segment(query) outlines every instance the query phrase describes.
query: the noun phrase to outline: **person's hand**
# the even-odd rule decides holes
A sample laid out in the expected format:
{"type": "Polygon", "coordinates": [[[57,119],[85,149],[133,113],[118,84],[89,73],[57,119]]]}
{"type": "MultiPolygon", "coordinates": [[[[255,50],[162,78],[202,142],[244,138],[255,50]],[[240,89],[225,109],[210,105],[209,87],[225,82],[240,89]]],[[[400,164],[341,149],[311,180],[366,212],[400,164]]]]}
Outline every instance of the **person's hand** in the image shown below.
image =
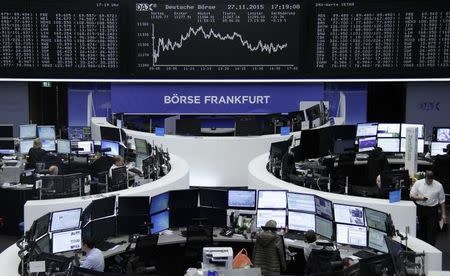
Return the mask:
{"type": "Polygon", "coordinates": [[[447,222],[447,220],[446,216],[442,216],[441,219],[445,225],[447,222]]]}

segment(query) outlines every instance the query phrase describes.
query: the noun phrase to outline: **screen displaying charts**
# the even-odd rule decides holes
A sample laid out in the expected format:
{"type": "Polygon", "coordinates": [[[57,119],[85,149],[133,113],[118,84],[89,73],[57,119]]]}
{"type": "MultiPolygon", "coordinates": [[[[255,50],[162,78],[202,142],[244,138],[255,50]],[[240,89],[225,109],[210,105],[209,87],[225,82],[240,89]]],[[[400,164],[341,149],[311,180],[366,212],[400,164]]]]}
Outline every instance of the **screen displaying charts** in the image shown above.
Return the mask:
{"type": "Polygon", "coordinates": [[[258,209],[260,208],[275,209],[285,209],[287,205],[286,192],[286,191],[259,190],[258,193],[258,209]]]}
{"type": "Polygon", "coordinates": [[[436,141],[441,142],[450,142],[450,128],[437,128],[436,133],[436,141]]]}
{"type": "Polygon", "coordinates": [[[378,140],[377,145],[385,152],[391,152],[395,153],[400,152],[400,139],[398,138],[378,138],[378,140]]]}
{"type": "Polygon", "coordinates": [[[386,219],[387,221],[388,214],[368,208],[365,208],[365,213],[367,222],[367,226],[373,228],[386,232],[386,219]]]}
{"type": "Polygon", "coordinates": [[[286,225],[286,211],[284,210],[275,210],[259,209],[257,212],[257,227],[259,228],[265,226],[266,222],[270,220],[275,220],[277,223],[277,228],[284,228],[286,225]]]}
{"type": "Polygon", "coordinates": [[[152,235],[153,234],[156,234],[169,228],[169,211],[167,210],[153,215],[151,215],[150,220],[153,225],[153,226],[150,231],[152,235]]]}
{"type": "Polygon", "coordinates": [[[385,238],[386,233],[369,227],[368,230],[368,247],[376,250],[382,252],[387,253],[388,251],[387,247],[384,236],[385,238]]]}
{"type": "Polygon", "coordinates": [[[316,216],[316,233],[330,240],[333,238],[333,222],[330,220],[323,218],[319,216],[316,216]]]}
{"type": "Polygon", "coordinates": [[[31,139],[36,138],[36,129],[37,125],[33,124],[29,124],[31,125],[20,125],[19,130],[19,134],[21,139],[31,139]]]}
{"type": "Polygon", "coordinates": [[[77,228],[79,227],[81,212],[81,208],[77,209],[74,209],[55,212],[52,213],[50,231],[54,232],[55,231],[77,228]]]}
{"type": "Polygon", "coordinates": [[[336,242],[342,244],[347,244],[357,246],[361,246],[365,247],[367,244],[367,231],[366,227],[362,226],[349,225],[343,224],[336,224],[336,242]]]}
{"type": "Polygon", "coordinates": [[[289,193],[288,191],[287,195],[288,207],[289,210],[300,211],[315,213],[315,200],[314,195],[295,193],[289,193]]]}
{"type": "Polygon", "coordinates": [[[228,207],[231,208],[242,208],[255,209],[256,205],[256,190],[228,190],[228,207]]]}
{"type": "Polygon", "coordinates": [[[51,140],[55,140],[56,135],[55,134],[55,127],[53,126],[37,126],[38,137],[42,139],[51,140]]]}
{"type": "Polygon", "coordinates": [[[82,243],[82,230],[78,229],[79,230],[74,230],[62,232],[53,233],[52,240],[52,252],[55,253],[78,250],[81,249],[82,243]]]}
{"type": "Polygon", "coordinates": [[[447,145],[449,145],[450,143],[442,142],[432,142],[431,147],[431,156],[442,155],[447,153],[443,150],[446,150],[447,145]]]}
{"type": "Polygon", "coordinates": [[[377,134],[378,124],[376,123],[364,123],[362,124],[357,124],[357,130],[356,137],[361,137],[376,136],[377,134]]]}
{"type": "Polygon", "coordinates": [[[377,139],[374,135],[373,137],[370,137],[360,138],[358,141],[359,152],[363,152],[372,151],[377,145],[377,139]]]}
{"type": "Polygon", "coordinates": [[[378,126],[377,136],[379,137],[392,138],[400,137],[400,124],[391,124],[379,123],[378,126]]]}
{"type": "Polygon", "coordinates": [[[57,140],[57,153],[60,154],[69,154],[71,153],[71,149],[70,142],[69,140],[57,140]]]}
{"type": "Polygon", "coordinates": [[[55,140],[45,140],[43,139],[41,140],[42,144],[42,149],[46,151],[56,151],[56,145],[55,140]]]}
{"type": "Polygon", "coordinates": [[[401,124],[401,136],[402,138],[406,137],[406,129],[409,127],[416,127],[418,130],[418,137],[419,139],[423,139],[424,137],[424,125],[420,124],[401,124]]]}
{"type": "Polygon", "coordinates": [[[338,223],[342,223],[358,225],[364,226],[365,225],[364,220],[364,209],[363,207],[353,206],[348,205],[334,204],[334,211],[335,221],[338,223]]]}
{"type": "Polygon", "coordinates": [[[316,214],[323,217],[328,219],[333,220],[333,211],[332,202],[329,200],[316,196],[315,199],[316,210],[316,214]]]}
{"type": "Polygon", "coordinates": [[[303,231],[305,232],[309,230],[313,230],[316,231],[316,228],[315,215],[313,214],[299,212],[289,211],[288,214],[288,229],[293,230],[299,231],[303,231]]]}
{"type": "MultiPolygon", "coordinates": [[[[424,153],[424,139],[418,139],[417,142],[417,153],[424,153]]],[[[406,150],[406,139],[404,138],[401,139],[400,152],[405,152],[406,150]]]]}

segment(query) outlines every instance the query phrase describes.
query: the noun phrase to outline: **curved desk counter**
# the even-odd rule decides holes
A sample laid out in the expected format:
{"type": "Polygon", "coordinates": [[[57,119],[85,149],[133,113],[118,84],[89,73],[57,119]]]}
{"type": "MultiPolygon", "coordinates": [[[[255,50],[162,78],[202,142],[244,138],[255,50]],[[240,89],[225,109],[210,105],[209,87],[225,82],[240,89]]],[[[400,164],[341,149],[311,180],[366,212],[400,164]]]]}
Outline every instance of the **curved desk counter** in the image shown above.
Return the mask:
{"type": "Polygon", "coordinates": [[[185,189],[189,189],[189,168],[187,163],[182,159],[172,154],[171,155],[171,166],[172,168],[168,174],[161,178],[155,181],[141,184],[140,186],[134,187],[128,189],[97,195],[61,199],[35,200],[27,201],[24,208],[24,216],[25,230],[30,228],[34,220],[47,213],[56,210],[60,210],[76,208],[84,208],[89,205],[91,201],[100,197],[105,197],[113,195],[128,196],[153,196],[170,190],[185,189]]]}
{"type": "Polygon", "coordinates": [[[300,186],[280,180],[267,171],[266,166],[268,159],[268,153],[256,157],[248,164],[248,178],[249,188],[256,189],[268,189],[287,190],[291,192],[295,192],[313,194],[330,200],[334,203],[362,206],[385,212],[391,214],[395,227],[403,233],[408,226],[410,230],[410,234],[407,246],[416,252],[421,252],[425,251],[426,255],[425,259],[426,267],[426,271],[431,270],[441,270],[442,264],[442,252],[430,245],[416,238],[416,205],[411,201],[402,201],[392,204],[386,199],[379,199],[344,195],[315,190],[300,186]]]}

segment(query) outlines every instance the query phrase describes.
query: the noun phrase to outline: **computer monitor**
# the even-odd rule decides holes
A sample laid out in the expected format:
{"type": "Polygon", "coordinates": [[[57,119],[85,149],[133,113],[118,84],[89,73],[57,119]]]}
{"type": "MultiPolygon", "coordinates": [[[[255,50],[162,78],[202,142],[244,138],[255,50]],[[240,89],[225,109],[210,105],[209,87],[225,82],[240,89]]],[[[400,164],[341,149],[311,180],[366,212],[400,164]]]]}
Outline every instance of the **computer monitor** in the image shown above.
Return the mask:
{"type": "MultiPolygon", "coordinates": [[[[423,154],[424,152],[424,148],[425,144],[424,143],[424,139],[418,139],[417,142],[417,153],[419,154],[423,154]]],[[[406,138],[402,138],[401,140],[400,151],[404,153],[406,150],[406,138]]]]}
{"type": "Polygon", "coordinates": [[[77,230],[73,230],[53,233],[52,238],[52,252],[53,254],[70,251],[73,251],[81,249],[82,243],[82,230],[80,229],[75,229],[77,230]]]}
{"type": "Polygon", "coordinates": [[[418,129],[418,137],[419,139],[423,139],[424,137],[424,125],[422,124],[408,124],[402,123],[401,126],[401,136],[402,138],[406,137],[406,129],[409,127],[417,127],[418,129]]]}
{"type": "Polygon", "coordinates": [[[321,117],[321,115],[320,104],[316,104],[318,105],[314,105],[306,109],[305,111],[308,121],[312,121],[321,117]]]}
{"type": "Polygon", "coordinates": [[[310,213],[297,212],[293,211],[289,211],[288,214],[288,229],[291,230],[305,232],[309,230],[312,230],[316,231],[316,226],[315,215],[310,213]]]}
{"type": "Polygon", "coordinates": [[[367,245],[367,230],[365,226],[358,226],[354,225],[342,224],[337,223],[336,226],[336,242],[340,244],[344,244],[362,247],[366,247],[367,245]]]}
{"type": "Polygon", "coordinates": [[[35,241],[36,240],[38,239],[49,232],[50,216],[51,216],[50,213],[48,213],[35,220],[35,223],[33,223],[34,227],[31,239],[35,241]]]}
{"type": "Polygon", "coordinates": [[[386,233],[382,231],[368,227],[368,247],[378,251],[380,252],[387,253],[388,251],[386,243],[384,238],[386,235],[386,233]]]}
{"type": "Polygon", "coordinates": [[[333,212],[333,206],[331,201],[318,196],[315,196],[315,204],[316,214],[327,219],[332,220],[334,219],[333,212]]]}
{"type": "Polygon", "coordinates": [[[378,123],[358,123],[357,126],[356,137],[361,137],[376,136],[377,134],[378,127],[378,123]]]}
{"type": "Polygon", "coordinates": [[[148,146],[147,141],[144,139],[134,138],[135,143],[136,154],[146,155],[145,156],[149,155],[148,146]]]}
{"type": "Polygon", "coordinates": [[[270,151],[270,155],[272,158],[276,157],[281,160],[281,159],[285,153],[287,153],[292,142],[292,139],[287,139],[289,140],[277,142],[271,143],[270,151]]]}
{"type": "Polygon", "coordinates": [[[391,237],[386,236],[384,237],[388,251],[391,256],[393,264],[395,271],[395,275],[406,275],[406,269],[404,259],[402,256],[404,251],[402,244],[398,242],[393,240],[391,237]]]}
{"type": "Polygon", "coordinates": [[[173,190],[169,192],[169,209],[186,208],[194,208],[198,207],[198,191],[194,189],[187,189],[185,190],[173,190]]]}
{"type": "Polygon", "coordinates": [[[360,138],[358,140],[358,150],[359,152],[363,152],[372,151],[377,145],[377,138],[374,136],[370,137],[360,138]]]}
{"type": "Polygon", "coordinates": [[[379,211],[369,208],[365,207],[365,213],[367,225],[368,227],[379,230],[385,232],[387,232],[386,226],[386,222],[389,214],[379,211]]]}
{"type": "Polygon", "coordinates": [[[15,153],[15,145],[14,140],[0,140],[0,154],[7,155],[11,155],[15,153]]]}
{"type": "Polygon", "coordinates": [[[169,192],[167,192],[151,197],[150,202],[150,214],[154,214],[160,212],[169,208],[169,196],[170,196],[169,192]]]}
{"type": "Polygon", "coordinates": [[[400,152],[400,139],[398,138],[378,138],[377,143],[378,147],[379,147],[385,152],[396,153],[400,152]]]}
{"type": "Polygon", "coordinates": [[[392,138],[396,138],[400,137],[400,124],[394,123],[396,124],[386,123],[379,123],[378,126],[377,137],[392,138]]]}
{"type": "Polygon", "coordinates": [[[41,126],[37,126],[38,137],[44,140],[54,140],[56,139],[55,130],[55,126],[45,125],[39,125],[41,126]]]}
{"type": "Polygon", "coordinates": [[[46,140],[42,139],[41,141],[42,143],[42,149],[48,152],[55,152],[56,150],[56,144],[55,140],[46,140]]]}
{"type": "Polygon", "coordinates": [[[334,204],[334,214],[335,220],[337,223],[341,223],[357,225],[363,226],[365,225],[364,216],[364,208],[359,206],[355,206],[338,204],[334,204]]]}
{"type": "Polygon", "coordinates": [[[110,237],[116,236],[117,232],[117,219],[114,215],[114,217],[108,217],[90,221],[83,227],[82,232],[82,236],[90,238],[96,242],[100,242],[110,237]]]}
{"type": "MultiPolygon", "coordinates": [[[[93,154],[94,152],[94,142],[92,141],[71,141],[71,149],[75,149],[73,148],[80,149],[79,151],[78,149],[78,154],[93,154]]],[[[72,153],[74,153],[77,151],[72,150],[72,153]]]]}
{"type": "Polygon", "coordinates": [[[355,140],[353,139],[339,139],[334,141],[333,154],[337,155],[355,151],[355,140]]]}
{"type": "Polygon", "coordinates": [[[92,203],[91,220],[107,217],[115,215],[116,211],[116,198],[115,196],[111,196],[109,197],[93,200],[92,203]]]}
{"type": "Polygon", "coordinates": [[[228,190],[228,207],[229,209],[233,209],[254,210],[256,207],[256,190],[241,190],[237,189],[239,190],[228,190]]]}
{"type": "Polygon", "coordinates": [[[294,193],[288,192],[287,195],[287,205],[289,210],[296,211],[314,213],[316,212],[314,195],[298,193],[294,193]]]}
{"type": "Polygon", "coordinates": [[[316,233],[325,238],[332,241],[334,233],[333,224],[333,222],[332,221],[321,217],[316,215],[315,217],[316,225],[316,233]]]}
{"type": "Polygon", "coordinates": [[[115,156],[119,155],[119,150],[120,146],[118,142],[102,140],[101,143],[101,149],[105,149],[108,148],[112,149],[108,152],[105,152],[106,155],[111,156],[115,156]]]}
{"type": "Polygon", "coordinates": [[[162,231],[169,229],[169,211],[167,210],[156,214],[151,215],[150,220],[153,226],[152,227],[150,230],[150,234],[156,234],[161,232],[162,231]]]}
{"type": "Polygon", "coordinates": [[[120,128],[104,127],[100,127],[100,128],[101,139],[104,140],[115,141],[120,143],[121,141],[121,139],[120,128]]]}
{"type": "Polygon", "coordinates": [[[50,246],[51,248],[50,238],[50,234],[46,233],[46,234],[38,239],[34,240],[36,241],[35,248],[33,248],[41,253],[51,253],[50,246]]]}
{"type": "Polygon", "coordinates": [[[50,231],[53,232],[78,228],[80,225],[80,220],[82,209],[80,208],[76,208],[78,209],[72,209],[53,212],[52,211],[51,218],[51,224],[50,231]]]}
{"type": "Polygon", "coordinates": [[[195,136],[200,136],[201,134],[201,121],[197,119],[177,119],[176,122],[176,135],[195,136]]]}
{"type": "Polygon", "coordinates": [[[68,129],[68,140],[91,140],[91,128],[86,126],[69,126],[68,129]]]}
{"type": "Polygon", "coordinates": [[[67,140],[58,139],[57,142],[57,153],[60,154],[70,154],[71,152],[71,147],[70,142],[71,141],[67,140]]]}
{"type": "Polygon", "coordinates": [[[277,223],[277,228],[284,228],[286,225],[286,210],[263,209],[258,209],[257,212],[257,228],[259,228],[264,227],[267,221],[271,220],[275,220],[277,223]]]}
{"type": "Polygon", "coordinates": [[[271,209],[286,209],[287,205],[286,191],[278,190],[259,190],[258,193],[258,209],[262,208],[271,209]]]}
{"type": "Polygon", "coordinates": [[[20,125],[19,128],[19,135],[20,139],[32,139],[36,138],[36,131],[37,125],[35,124],[31,124],[27,125],[20,125]]]}
{"type": "Polygon", "coordinates": [[[447,145],[449,145],[450,143],[444,142],[432,142],[431,145],[431,156],[442,155],[446,154],[447,145]]]}
{"type": "Polygon", "coordinates": [[[450,128],[436,128],[435,130],[436,136],[435,140],[438,142],[450,142],[450,128]]]}
{"type": "Polygon", "coordinates": [[[127,197],[121,196],[119,197],[118,198],[118,215],[123,216],[144,215],[148,215],[149,205],[150,207],[149,201],[149,197],[147,196],[131,196],[127,197]]]}
{"type": "Polygon", "coordinates": [[[199,188],[199,203],[201,207],[207,207],[216,208],[227,209],[228,204],[228,200],[227,198],[228,194],[226,190],[210,189],[201,188],[200,190],[199,188]]]}
{"type": "Polygon", "coordinates": [[[13,130],[13,125],[11,124],[0,124],[0,138],[12,138],[14,137],[13,130]]]}

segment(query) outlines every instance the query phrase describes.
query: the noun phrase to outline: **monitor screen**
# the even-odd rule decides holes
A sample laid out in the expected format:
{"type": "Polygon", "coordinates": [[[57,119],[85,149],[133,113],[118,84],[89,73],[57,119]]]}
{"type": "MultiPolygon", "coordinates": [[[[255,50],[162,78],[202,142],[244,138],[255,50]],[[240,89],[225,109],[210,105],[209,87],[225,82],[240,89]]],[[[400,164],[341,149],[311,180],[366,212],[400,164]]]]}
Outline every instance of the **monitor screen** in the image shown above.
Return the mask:
{"type": "Polygon", "coordinates": [[[227,191],[223,190],[213,189],[207,189],[201,188],[203,189],[199,189],[199,206],[204,207],[227,209],[228,202],[227,197],[227,191]]]}
{"type": "Polygon", "coordinates": [[[332,202],[329,200],[316,196],[315,197],[315,202],[316,214],[323,217],[328,219],[333,220],[333,213],[332,202]]]}
{"type": "Polygon", "coordinates": [[[145,155],[149,155],[147,141],[144,139],[135,138],[135,149],[137,154],[145,155]]]}
{"type": "Polygon", "coordinates": [[[36,246],[37,246],[39,251],[43,253],[51,253],[50,250],[50,235],[48,234],[46,234],[37,240],[36,241],[36,246]]]}
{"type": "Polygon", "coordinates": [[[92,204],[91,218],[92,220],[96,219],[115,215],[116,208],[115,205],[116,198],[115,196],[111,196],[109,197],[93,200],[91,204],[92,204]]]}
{"type": "Polygon", "coordinates": [[[12,138],[14,137],[13,130],[13,125],[0,125],[0,138],[12,138]]]}
{"type": "Polygon", "coordinates": [[[153,226],[150,230],[150,234],[156,234],[169,228],[169,211],[168,210],[155,214],[151,215],[150,220],[153,226]]]}
{"type": "Polygon", "coordinates": [[[66,231],[62,232],[53,233],[52,240],[52,250],[53,254],[63,252],[69,251],[73,251],[81,249],[82,243],[82,233],[81,229],[77,229],[77,230],[66,231]]]}
{"type": "Polygon", "coordinates": [[[333,222],[330,220],[317,216],[315,217],[316,223],[316,233],[325,238],[332,241],[334,232],[333,229],[333,222]]]}
{"type": "Polygon", "coordinates": [[[361,124],[357,124],[357,126],[356,137],[360,137],[375,136],[377,135],[378,124],[376,123],[363,123],[361,124]]]}
{"type": "Polygon", "coordinates": [[[258,193],[258,208],[277,209],[286,209],[287,203],[286,195],[286,191],[264,190],[259,190],[258,193]]]}
{"type": "Polygon", "coordinates": [[[387,231],[386,226],[386,222],[388,215],[387,213],[382,212],[368,208],[365,208],[365,214],[368,228],[369,227],[374,228],[385,232],[387,231]]]}
{"type": "MultiPolygon", "coordinates": [[[[417,142],[417,153],[421,154],[424,153],[424,139],[418,139],[417,142]]],[[[406,150],[406,138],[403,138],[401,139],[400,152],[405,152],[406,150]]]]}
{"type": "Polygon", "coordinates": [[[192,189],[186,189],[184,190],[176,190],[170,191],[169,200],[169,208],[173,209],[180,208],[194,208],[198,207],[198,190],[192,189]]]}
{"type": "Polygon", "coordinates": [[[48,152],[52,152],[56,151],[56,145],[55,140],[46,140],[42,139],[41,142],[42,140],[42,149],[48,152]]]}
{"type": "Polygon", "coordinates": [[[309,230],[313,230],[316,231],[316,227],[315,216],[314,214],[298,212],[289,211],[288,214],[288,229],[290,230],[301,231],[305,232],[309,230]]]}
{"type": "Polygon", "coordinates": [[[450,128],[437,128],[436,131],[436,141],[439,142],[450,142],[450,128]]]}
{"type": "Polygon", "coordinates": [[[162,194],[161,194],[151,197],[150,204],[150,214],[154,214],[168,209],[169,205],[169,192],[167,192],[162,194]]]}
{"type": "Polygon", "coordinates": [[[364,217],[364,209],[363,207],[355,206],[348,205],[334,204],[334,213],[335,221],[338,223],[342,223],[365,226],[364,217]]]}
{"type": "Polygon", "coordinates": [[[395,124],[380,123],[378,126],[377,136],[379,137],[390,138],[396,138],[400,137],[400,124],[395,124]]]}
{"type": "Polygon", "coordinates": [[[108,148],[112,149],[108,152],[105,152],[106,155],[111,156],[115,156],[119,155],[119,143],[117,142],[102,140],[101,143],[101,149],[105,149],[108,148]]]}
{"type": "Polygon", "coordinates": [[[377,145],[377,139],[374,135],[373,137],[369,137],[363,138],[358,139],[358,144],[359,152],[363,152],[372,151],[377,145]]]}
{"type": "Polygon", "coordinates": [[[256,207],[256,190],[228,190],[228,208],[233,209],[247,209],[254,210],[256,207]]]}
{"type": "Polygon", "coordinates": [[[70,154],[71,152],[71,148],[70,141],[68,140],[63,140],[59,139],[58,141],[57,139],[57,153],[60,154],[70,154]]]}
{"type": "Polygon", "coordinates": [[[49,232],[50,214],[51,213],[47,213],[39,218],[35,221],[35,227],[33,235],[32,240],[36,240],[45,234],[46,234],[49,232]]]}
{"type": "Polygon", "coordinates": [[[77,228],[79,227],[82,208],[77,208],[79,209],[73,209],[54,212],[52,213],[51,218],[51,224],[50,231],[52,232],[71,229],[77,228]]]}
{"type": "MultiPolygon", "coordinates": [[[[74,148],[81,149],[77,152],[80,154],[93,154],[94,152],[94,142],[92,141],[71,141],[71,146],[72,150],[74,148]]],[[[75,151],[71,151],[74,153],[75,153],[75,151]]]]}
{"type": "Polygon", "coordinates": [[[35,124],[32,124],[28,125],[20,125],[19,128],[19,133],[20,139],[32,139],[36,138],[36,129],[37,125],[35,124]]]}
{"type": "Polygon", "coordinates": [[[104,127],[100,127],[101,137],[102,140],[107,140],[112,141],[121,142],[120,128],[104,127]]]}
{"type": "Polygon", "coordinates": [[[147,196],[134,196],[124,197],[120,196],[122,197],[118,197],[118,215],[123,216],[137,216],[144,215],[148,216],[149,206],[149,197],[147,196]]]}
{"type": "Polygon", "coordinates": [[[349,225],[343,224],[336,224],[336,242],[340,244],[345,244],[357,246],[366,247],[367,245],[367,231],[366,227],[362,226],[349,225]]]}
{"type": "Polygon", "coordinates": [[[386,234],[386,233],[369,227],[368,230],[368,247],[381,252],[386,253],[388,252],[387,246],[384,238],[386,234]]]}
{"type": "Polygon", "coordinates": [[[82,126],[69,126],[68,129],[68,140],[91,140],[91,131],[90,127],[82,126]]]}
{"type": "Polygon", "coordinates": [[[45,140],[54,140],[56,139],[55,130],[55,126],[37,126],[38,137],[45,140]]]}
{"type": "Polygon", "coordinates": [[[417,127],[418,129],[418,138],[423,139],[424,137],[424,125],[422,124],[401,124],[401,136],[402,138],[406,137],[406,129],[409,127],[417,127]]]}
{"type": "Polygon", "coordinates": [[[288,210],[307,212],[315,213],[316,212],[314,195],[305,194],[297,193],[292,193],[288,192],[287,195],[288,210]]]}
{"type": "Polygon", "coordinates": [[[450,143],[440,142],[432,142],[431,145],[431,156],[442,155],[447,153],[444,151],[450,143]]]}
{"type": "Polygon", "coordinates": [[[396,153],[400,152],[400,139],[396,138],[378,138],[377,143],[378,147],[379,147],[385,152],[389,152],[396,153]]]}
{"type": "Polygon", "coordinates": [[[265,226],[266,222],[270,220],[275,220],[277,223],[277,228],[284,228],[286,225],[286,211],[284,210],[275,210],[263,209],[259,209],[257,212],[257,228],[261,228],[261,227],[265,226]]]}
{"type": "Polygon", "coordinates": [[[15,152],[15,145],[14,140],[0,140],[0,154],[6,155],[10,154],[14,154],[15,152]]]}

